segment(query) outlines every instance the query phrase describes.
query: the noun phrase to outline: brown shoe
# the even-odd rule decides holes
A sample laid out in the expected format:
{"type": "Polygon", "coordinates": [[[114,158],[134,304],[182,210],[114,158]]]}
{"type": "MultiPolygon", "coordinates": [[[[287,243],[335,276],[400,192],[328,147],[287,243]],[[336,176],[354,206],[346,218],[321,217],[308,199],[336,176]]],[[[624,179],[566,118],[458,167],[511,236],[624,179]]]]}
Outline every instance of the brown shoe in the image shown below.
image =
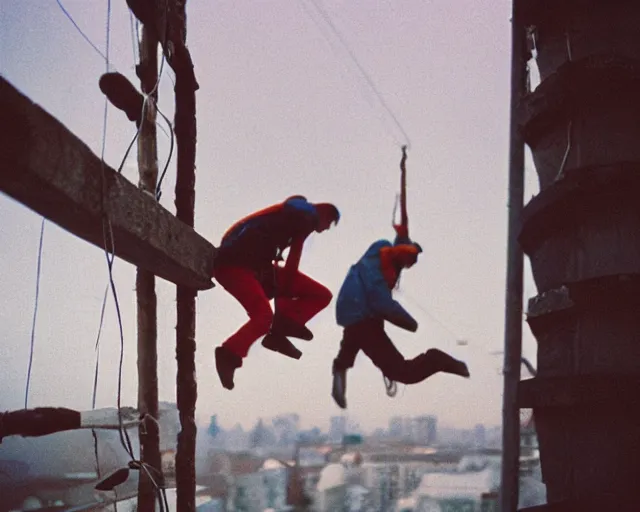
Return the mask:
{"type": "Polygon", "coordinates": [[[334,360],[332,371],[333,375],[332,390],[332,397],[338,406],[343,409],[347,409],[346,398],[346,370],[337,365],[334,360]]]}
{"type": "Polygon", "coordinates": [[[465,363],[456,359],[442,351],[435,349],[430,349],[425,353],[425,357],[432,361],[436,368],[440,371],[461,376],[467,378],[471,376],[465,363]]]}
{"type": "Polygon", "coordinates": [[[301,339],[309,341],[313,339],[313,333],[305,326],[296,322],[290,318],[277,313],[274,316],[273,324],[271,329],[272,333],[283,336],[287,336],[301,339]]]}
{"type": "Polygon", "coordinates": [[[242,366],[242,358],[225,347],[221,346],[215,349],[215,359],[216,369],[223,387],[230,390],[234,389],[234,373],[236,369],[242,366]]]}
{"type": "Polygon", "coordinates": [[[281,335],[270,333],[265,336],[261,344],[266,348],[297,360],[301,358],[302,352],[295,347],[287,337],[281,335]]]}

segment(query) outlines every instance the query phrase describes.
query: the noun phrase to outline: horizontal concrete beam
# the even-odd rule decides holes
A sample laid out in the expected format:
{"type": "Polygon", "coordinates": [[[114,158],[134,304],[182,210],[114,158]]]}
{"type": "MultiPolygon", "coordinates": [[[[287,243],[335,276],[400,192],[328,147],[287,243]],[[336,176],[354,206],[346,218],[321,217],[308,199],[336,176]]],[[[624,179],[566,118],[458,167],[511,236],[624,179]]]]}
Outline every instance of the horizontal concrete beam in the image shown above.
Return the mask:
{"type": "Polygon", "coordinates": [[[0,76],[0,123],[3,127],[3,135],[0,139],[0,190],[71,233],[99,247],[104,248],[103,219],[103,203],[112,227],[115,252],[117,256],[162,278],[177,284],[200,290],[212,288],[211,274],[215,249],[210,243],[164,208],[150,195],[141,191],[113,169],[105,164],[79,139],[57,120],[31,101],[0,76]]]}

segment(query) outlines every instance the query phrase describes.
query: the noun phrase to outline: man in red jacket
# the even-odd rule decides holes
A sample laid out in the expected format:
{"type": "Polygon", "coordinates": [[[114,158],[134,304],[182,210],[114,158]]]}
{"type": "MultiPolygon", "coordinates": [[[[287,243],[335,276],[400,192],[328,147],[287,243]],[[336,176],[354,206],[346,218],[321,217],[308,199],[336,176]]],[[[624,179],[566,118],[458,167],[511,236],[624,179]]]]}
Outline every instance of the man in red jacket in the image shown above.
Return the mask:
{"type": "Polygon", "coordinates": [[[242,327],[215,350],[216,368],[222,384],[227,389],[234,389],[233,379],[235,370],[240,367],[250,348],[258,338],[265,336],[262,343],[267,348],[296,359],[300,358],[301,352],[288,340],[287,336],[310,340],[314,336],[304,324],[329,305],[333,295],[325,286],[298,271],[303,243],[312,232],[323,232],[340,219],[339,210],[331,203],[310,203],[302,196],[293,196],[281,203],[268,207],[238,221],[224,235],[214,263],[214,278],[241,303],[250,318],[242,327]],[[277,265],[287,247],[289,251],[284,267],[277,265]],[[275,297],[275,315],[269,301],[275,297]]]}

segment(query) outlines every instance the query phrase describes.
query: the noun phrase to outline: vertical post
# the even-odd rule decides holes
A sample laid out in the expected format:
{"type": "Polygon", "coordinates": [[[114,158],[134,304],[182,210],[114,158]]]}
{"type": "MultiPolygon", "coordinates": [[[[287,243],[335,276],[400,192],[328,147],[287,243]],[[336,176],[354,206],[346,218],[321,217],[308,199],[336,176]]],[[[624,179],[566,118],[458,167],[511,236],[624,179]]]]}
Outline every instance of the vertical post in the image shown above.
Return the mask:
{"type": "Polygon", "coordinates": [[[513,512],[517,510],[519,489],[519,437],[520,433],[519,406],[517,402],[517,394],[520,377],[520,370],[522,347],[523,275],[523,252],[518,242],[518,233],[523,206],[524,186],[524,141],[518,126],[517,108],[526,91],[526,34],[519,18],[519,0],[512,0],[512,35],[510,125],[508,216],[508,236],[505,311],[505,330],[503,412],[502,459],[501,476],[501,512],[513,512]]]}
{"type": "MultiPolygon", "coordinates": [[[[195,411],[197,396],[197,386],[195,370],[195,303],[197,291],[189,287],[177,286],[177,296],[176,357],[177,361],[177,399],[181,428],[178,438],[176,462],[177,509],[183,512],[195,512],[195,453],[197,428],[195,422],[195,411]]],[[[194,227],[195,185],[196,127],[196,106],[195,93],[197,86],[193,77],[193,69],[186,46],[186,19],[185,0],[176,0],[171,3],[169,26],[170,39],[174,42],[173,67],[176,72],[175,95],[175,129],[177,149],[177,173],[175,193],[176,217],[190,227],[194,227]]]]}
{"type": "Polygon", "coordinates": [[[288,475],[288,484],[286,504],[290,506],[295,510],[304,510],[303,495],[303,490],[300,475],[300,457],[299,455],[301,442],[298,438],[295,443],[294,448],[294,460],[293,465],[288,465],[287,469],[288,475]]]}
{"type": "MultiPolygon", "coordinates": [[[[138,407],[141,414],[147,414],[157,419],[159,415],[157,365],[157,300],[155,290],[155,277],[151,272],[137,267],[136,287],[138,332],[137,330],[138,358],[137,362],[139,379],[138,386],[138,407]]],[[[142,91],[146,94],[152,93],[147,101],[142,116],[138,144],[139,189],[154,195],[158,176],[156,124],[156,108],[155,103],[157,99],[156,84],[158,76],[157,39],[150,29],[143,25],[140,47],[140,64],[138,68],[142,91]]],[[[150,473],[159,485],[163,485],[158,426],[154,421],[148,421],[141,425],[139,432],[141,461],[154,468],[150,473]]],[[[141,471],[138,488],[138,512],[155,512],[156,489],[145,471],[141,471]]]]}

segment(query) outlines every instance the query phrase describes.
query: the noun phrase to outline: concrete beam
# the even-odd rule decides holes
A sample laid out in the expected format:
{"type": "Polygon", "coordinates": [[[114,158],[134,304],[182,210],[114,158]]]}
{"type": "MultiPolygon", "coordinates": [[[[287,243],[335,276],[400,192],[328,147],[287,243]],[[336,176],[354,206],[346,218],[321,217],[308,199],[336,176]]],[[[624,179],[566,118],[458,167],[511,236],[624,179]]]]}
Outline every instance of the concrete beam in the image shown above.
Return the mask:
{"type": "Polygon", "coordinates": [[[99,247],[104,248],[102,213],[102,199],[112,225],[115,252],[117,256],[162,278],[177,284],[200,290],[212,288],[211,273],[215,251],[214,246],[164,208],[150,195],[143,192],[113,169],[105,164],[79,139],[57,120],[31,101],[0,76],[0,123],[4,128],[0,143],[0,190],[71,233],[99,247]]]}

